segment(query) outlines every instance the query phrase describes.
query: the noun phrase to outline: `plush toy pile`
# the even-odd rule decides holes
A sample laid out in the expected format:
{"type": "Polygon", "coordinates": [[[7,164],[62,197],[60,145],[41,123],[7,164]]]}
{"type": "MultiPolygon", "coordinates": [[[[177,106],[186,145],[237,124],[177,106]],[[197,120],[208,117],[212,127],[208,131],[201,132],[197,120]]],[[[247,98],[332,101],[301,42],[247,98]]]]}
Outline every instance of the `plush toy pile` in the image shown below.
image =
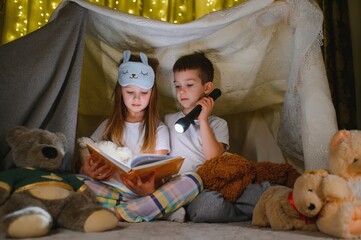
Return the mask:
{"type": "Polygon", "coordinates": [[[284,185],[292,188],[295,181],[300,174],[294,167],[286,163],[281,164],[269,162],[252,162],[239,155],[227,153],[219,157],[214,158],[207,161],[197,169],[197,173],[201,176],[205,189],[214,190],[220,192],[227,201],[234,202],[238,199],[248,185],[252,183],[260,183],[264,181],[269,181],[270,183],[284,185]]]}
{"type": "MultiPolygon", "coordinates": [[[[323,211],[325,214],[320,217],[318,221],[318,228],[323,232],[335,236],[345,238],[361,238],[361,131],[357,130],[348,131],[344,130],[339,130],[333,137],[330,142],[329,163],[330,172],[339,176],[346,180],[354,196],[354,201],[336,202],[328,203],[323,211]]],[[[333,191],[340,191],[336,187],[333,191]]]]}
{"type": "Polygon", "coordinates": [[[30,129],[20,126],[9,130],[7,140],[12,150],[13,158],[16,168],[0,172],[0,238],[8,237],[21,238],[37,237],[47,235],[52,227],[61,227],[77,231],[96,232],[112,229],[118,225],[118,220],[112,211],[96,205],[95,198],[82,180],[73,175],[58,171],[66,152],[67,141],[64,135],[60,133],[54,133],[39,129],[30,129]]]}
{"type": "Polygon", "coordinates": [[[318,221],[328,214],[327,205],[332,203],[352,201],[353,195],[345,180],[338,176],[334,175],[328,174],[326,170],[318,170],[306,172],[296,180],[293,189],[282,186],[273,186],[266,190],[262,195],[254,210],[252,222],[254,226],[263,227],[271,226],[273,230],[300,230],[313,231],[318,230],[318,221]]]}
{"type": "Polygon", "coordinates": [[[340,130],[331,139],[329,150],[329,163],[330,174],[325,170],[314,170],[306,172],[296,180],[293,189],[282,187],[271,187],[264,192],[261,197],[255,208],[252,222],[256,226],[262,227],[271,226],[272,229],[279,230],[289,230],[293,229],[308,230],[316,228],[322,232],[332,236],[343,238],[361,238],[361,131],[357,130],[348,131],[344,130],[340,130]]]}

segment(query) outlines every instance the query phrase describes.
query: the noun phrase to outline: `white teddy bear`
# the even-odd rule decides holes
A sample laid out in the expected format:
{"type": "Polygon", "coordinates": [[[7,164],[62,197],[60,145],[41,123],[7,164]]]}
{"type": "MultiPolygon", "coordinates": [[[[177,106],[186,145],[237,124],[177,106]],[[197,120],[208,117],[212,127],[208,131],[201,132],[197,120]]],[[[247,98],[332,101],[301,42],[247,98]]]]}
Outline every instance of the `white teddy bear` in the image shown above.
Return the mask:
{"type": "Polygon", "coordinates": [[[328,213],[329,219],[320,217],[318,225],[321,231],[324,229],[330,230],[330,232],[325,232],[337,236],[347,238],[361,238],[361,131],[357,130],[340,130],[332,137],[329,149],[329,164],[330,172],[343,178],[347,181],[348,185],[351,189],[355,198],[354,203],[346,203],[341,206],[337,205],[337,212],[334,207],[334,213],[328,213]],[[330,222],[336,225],[334,226],[330,226],[330,222]]]}
{"type": "Polygon", "coordinates": [[[330,147],[329,160],[329,167],[331,172],[342,177],[348,181],[349,185],[353,191],[354,195],[358,201],[361,201],[361,131],[357,130],[353,130],[349,131],[345,130],[339,130],[333,137],[331,141],[330,147]]]}
{"type": "Polygon", "coordinates": [[[90,143],[94,145],[104,152],[105,152],[113,158],[115,159],[124,165],[129,166],[130,162],[130,161],[133,157],[133,155],[130,149],[126,147],[119,147],[114,143],[110,141],[104,141],[106,140],[96,142],[90,138],[88,137],[82,137],[77,140],[80,148],[80,158],[82,162],[83,163],[84,163],[86,158],[89,156],[89,152],[86,145],[88,143],[90,143]]]}

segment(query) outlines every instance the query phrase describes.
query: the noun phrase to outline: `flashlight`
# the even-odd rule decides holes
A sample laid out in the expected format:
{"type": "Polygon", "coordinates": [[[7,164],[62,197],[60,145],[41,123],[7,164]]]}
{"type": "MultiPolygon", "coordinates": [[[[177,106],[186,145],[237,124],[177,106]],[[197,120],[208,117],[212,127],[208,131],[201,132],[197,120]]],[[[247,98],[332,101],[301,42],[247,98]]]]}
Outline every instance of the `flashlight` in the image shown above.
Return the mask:
{"type": "MultiPolygon", "coordinates": [[[[196,105],[192,111],[188,113],[185,117],[179,119],[175,124],[175,129],[178,133],[182,133],[186,131],[189,128],[190,124],[195,124],[194,121],[200,113],[202,109],[202,106],[200,105],[196,105]]],[[[217,88],[213,90],[207,97],[211,97],[214,101],[221,95],[221,90],[217,88]]]]}

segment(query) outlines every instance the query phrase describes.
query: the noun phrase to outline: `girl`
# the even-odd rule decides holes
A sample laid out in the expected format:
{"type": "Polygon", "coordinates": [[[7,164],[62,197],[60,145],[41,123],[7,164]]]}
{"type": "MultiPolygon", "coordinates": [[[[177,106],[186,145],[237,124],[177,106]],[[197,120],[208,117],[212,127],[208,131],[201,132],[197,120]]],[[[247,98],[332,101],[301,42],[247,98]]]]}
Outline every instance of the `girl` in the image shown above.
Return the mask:
{"type": "MultiPolygon", "coordinates": [[[[114,107],[111,116],[101,124],[92,135],[93,141],[108,140],[120,146],[127,146],[134,154],[147,153],[168,154],[170,150],[169,145],[169,134],[168,129],[159,119],[157,112],[157,92],[155,72],[158,62],[150,60],[151,67],[145,54],[141,53],[139,57],[131,56],[130,50],[123,52],[123,62],[118,69],[118,82],[114,90],[114,107]]],[[[203,188],[200,177],[194,173],[185,174],[181,177],[167,183],[159,187],[155,185],[155,172],[144,180],[136,176],[132,181],[122,176],[122,183],[117,183],[120,187],[114,188],[97,181],[87,180],[87,184],[97,196],[98,202],[105,206],[114,210],[120,220],[131,222],[147,221],[161,217],[175,210],[194,199],[203,188]]],[[[110,176],[110,169],[96,161],[92,161],[91,156],[88,156],[80,172],[97,180],[107,180],[110,176]]],[[[184,220],[185,211],[180,219],[175,220],[184,220]]]]}

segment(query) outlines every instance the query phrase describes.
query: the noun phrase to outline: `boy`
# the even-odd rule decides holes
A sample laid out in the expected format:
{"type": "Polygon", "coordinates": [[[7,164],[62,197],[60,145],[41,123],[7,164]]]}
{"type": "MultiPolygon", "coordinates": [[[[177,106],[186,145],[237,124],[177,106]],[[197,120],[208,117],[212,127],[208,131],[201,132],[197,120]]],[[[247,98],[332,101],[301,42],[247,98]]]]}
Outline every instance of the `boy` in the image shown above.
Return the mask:
{"type": "MultiPolygon", "coordinates": [[[[176,61],[173,67],[174,79],[174,83],[176,90],[176,96],[183,109],[179,112],[171,114],[165,115],[165,124],[169,127],[171,148],[171,155],[181,155],[186,157],[182,167],[179,173],[194,172],[201,164],[210,159],[221,155],[229,148],[229,135],[227,122],[223,119],[215,116],[210,116],[214,105],[214,99],[205,96],[211,92],[213,88],[214,68],[210,60],[201,52],[195,52],[195,53],[183,56],[176,61]],[[194,124],[190,125],[189,129],[182,133],[176,131],[174,126],[177,120],[183,117],[193,110],[196,105],[201,105],[202,109],[194,124]]],[[[261,194],[269,186],[268,182],[263,184],[251,185],[246,189],[244,194],[239,198],[235,204],[225,201],[219,192],[206,190],[202,191],[200,195],[188,205],[187,212],[193,222],[229,222],[246,220],[250,220],[254,206],[261,194]]]]}
{"type": "Polygon", "coordinates": [[[204,97],[213,90],[213,84],[214,70],[213,65],[209,59],[202,52],[197,52],[182,57],[177,60],[173,67],[174,77],[174,83],[176,90],[177,101],[184,107],[181,112],[165,115],[165,124],[169,127],[172,155],[181,155],[186,157],[182,167],[180,173],[195,171],[197,167],[204,163],[204,161],[221,155],[224,151],[228,149],[229,141],[228,127],[226,121],[216,116],[210,116],[214,105],[214,100],[209,97],[204,97]],[[176,121],[189,113],[197,105],[202,105],[202,110],[195,121],[195,125],[191,124],[188,130],[183,133],[178,133],[174,127],[176,121]]]}

